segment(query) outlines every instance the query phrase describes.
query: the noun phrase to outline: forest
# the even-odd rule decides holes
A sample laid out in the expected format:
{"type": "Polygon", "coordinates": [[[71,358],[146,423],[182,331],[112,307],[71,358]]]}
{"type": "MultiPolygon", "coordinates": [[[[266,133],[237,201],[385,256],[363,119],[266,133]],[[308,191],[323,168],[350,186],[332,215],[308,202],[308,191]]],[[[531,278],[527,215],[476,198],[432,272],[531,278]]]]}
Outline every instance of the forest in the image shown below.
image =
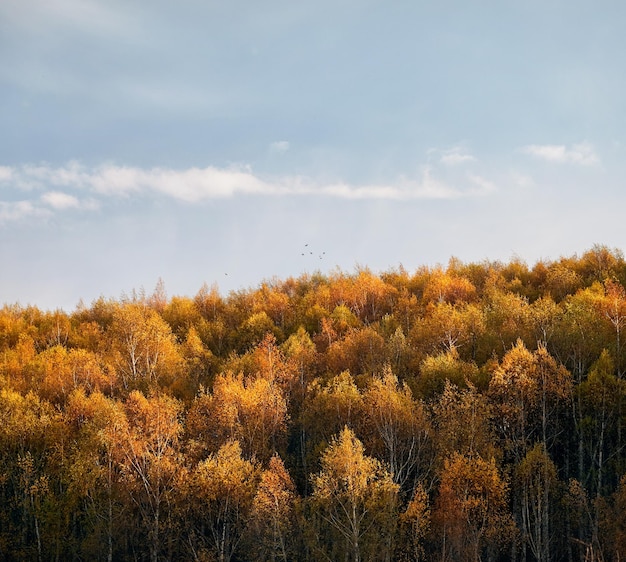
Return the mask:
{"type": "Polygon", "coordinates": [[[376,274],[367,268],[264,281],[258,286],[221,295],[216,286],[202,286],[195,296],[168,296],[162,282],[149,294],[143,291],[78,305],[73,313],[8,303],[0,307],[0,559],[10,561],[279,561],[604,562],[626,560],[626,262],[620,250],[597,245],[581,254],[528,265],[519,259],[465,263],[452,257],[446,266],[422,266],[411,272],[400,267],[376,274]]]}

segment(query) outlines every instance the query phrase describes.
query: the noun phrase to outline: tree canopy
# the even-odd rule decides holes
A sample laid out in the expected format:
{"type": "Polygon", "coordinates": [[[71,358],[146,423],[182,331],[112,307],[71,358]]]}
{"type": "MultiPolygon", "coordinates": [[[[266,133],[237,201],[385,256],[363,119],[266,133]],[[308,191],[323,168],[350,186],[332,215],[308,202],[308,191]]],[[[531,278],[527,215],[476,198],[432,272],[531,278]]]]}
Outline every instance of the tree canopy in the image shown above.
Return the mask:
{"type": "Polygon", "coordinates": [[[40,560],[355,561],[617,561],[626,559],[626,345],[626,262],[620,251],[598,246],[582,254],[528,266],[519,260],[465,264],[453,258],[447,266],[421,267],[411,274],[402,268],[376,274],[367,269],[262,282],[258,287],[225,294],[204,285],[195,296],[168,297],[161,283],[151,296],[141,291],[118,300],[101,298],[70,313],[8,303],[0,308],[0,558],[13,561],[40,560]]]}

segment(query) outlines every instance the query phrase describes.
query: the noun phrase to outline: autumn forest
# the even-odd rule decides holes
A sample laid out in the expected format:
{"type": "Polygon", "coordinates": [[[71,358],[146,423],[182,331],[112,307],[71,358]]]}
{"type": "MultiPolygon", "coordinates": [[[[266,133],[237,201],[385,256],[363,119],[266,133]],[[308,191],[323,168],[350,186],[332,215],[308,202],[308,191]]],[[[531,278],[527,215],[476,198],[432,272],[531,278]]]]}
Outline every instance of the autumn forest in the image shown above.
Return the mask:
{"type": "Polygon", "coordinates": [[[620,251],[597,245],[580,255],[528,265],[522,261],[467,263],[452,258],[447,265],[372,273],[368,268],[264,281],[257,287],[221,295],[216,287],[203,286],[194,297],[168,296],[162,282],[150,294],[138,290],[114,300],[103,297],[70,313],[8,303],[0,308],[0,559],[10,561],[281,561],[604,562],[626,560],[626,261],[620,251]]]}

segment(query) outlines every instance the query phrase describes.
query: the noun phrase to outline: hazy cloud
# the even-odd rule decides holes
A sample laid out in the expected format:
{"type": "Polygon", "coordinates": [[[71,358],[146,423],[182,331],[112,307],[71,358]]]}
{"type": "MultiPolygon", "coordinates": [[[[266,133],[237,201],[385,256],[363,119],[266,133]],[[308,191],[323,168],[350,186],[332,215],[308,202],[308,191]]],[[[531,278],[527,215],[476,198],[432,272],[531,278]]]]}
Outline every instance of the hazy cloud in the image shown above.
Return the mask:
{"type": "Polygon", "coordinates": [[[62,210],[72,208],[76,208],[80,205],[79,201],[76,197],[60,192],[47,192],[40,198],[44,203],[55,209],[62,210]]]}
{"type": "Polygon", "coordinates": [[[447,166],[454,166],[467,163],[476,161],[476,158],[463,149],[457,147],[445,151],[441,154],[440,161],[443,164],[447,166]]]}
{"type": "Polygon", "coordinates": [[[50,191],[41,196],[41,201],[45,204],[53,209],[61,211],[70,209],[93,210],[99,208],[99,202],[92,198],[81,200],[74,196],[66,193],[55,191],[50,191]]]}
{"type": "Polygon", "coordinates": [[[513,186],[521,188],[529,188],[534,186],[535,184],[533,177],[527,174],[516,171],[512,171],[510,174],[510,181],[513,186]]]}
{"type": "Polygon", "coordinates": [[[537,158],[556,163],[571,163],[588,166],[598,164],[599,159],[593,147],[590,143],[584,142],[570,146],[560,145],[529,145],[522,148],[522,152],[537,158]]]}
{"type": "Polygon", "coordinates": [[[12,168],[5,166],[0,166],[0,182],[3,181],[7,181],[11,180],[13,175],[13,171],[12,168]]]}
{"type": "Polygon", "coordinates": [[[109,36],[119,37],[121,30],[130,35],[131,31],[136,32],[137,26],[131,26],[124,4],[89,0],[4,0],[0,5],[0,15],[14,27],[33,33],[57,28],[74,29],[86,34],[96,33],[109,36]]]}
{"type": "Polygon", "coordinates": [[[34,216],[46,216],[50,214],[50,212],[35,205],[29,201],[20,201],[10,202],[0,201],[0,224],[6,222],[14,221],[34,216]]]}
{"type": "Polygon", "coordinates": [[[275,141],[270,144],[270,152],[276,154],[285,153],[290,149],[290,145],[289,141],[282,140],[284,141],[275,141]]]}
{"type": "Polygon", "coordinates": [[[496,185],[492,182],[486,179],[481,176],[473,174],[468,174],[468,178],[470,182],[474,185],[474,188],[468,190],[468,195],[478,195],[480,196],[495,192],[497,189],[496,185]]]}
{"type": "MultiPolygon", "coordinates": [[[[21,191],[46,190],[36,201],[57,212],[72,209],[93,209],[99,207],[94,197],[127,197],[139,195],[159,194],[184,202],[193,203],[205,200],[243,195],[276,196],[321,196],[348,199],[380,199],[399,200],[422,199],[449,199],[484,195],[496,189],[494,185],[479,176],[468,175],[461,186],[452,186],[434,177],[430,166],[424,167],[418,179],[401,178],[395,183],[376,185],[356,185],[345,182],[321,183],[303,176],[286,176],[270,180],[260,178],[246,167],[223,169],[212,167],[177,170],[162,168],[143,169],[136,167],[105,165],[94,168],[88,168],[76,162],[70,162],[66,166],[56,167],[45,165],[1,168],[0,173],[5,183],[21,191]],[[82,200],[75,194],[68,194],[67,189],[89,194],[93,198],[82,200]]],[[[5,216],[13,216],[19,212],[5,210],[5,216]]],[[[35,209],[37,203],[31,203],[35,209]]]]}

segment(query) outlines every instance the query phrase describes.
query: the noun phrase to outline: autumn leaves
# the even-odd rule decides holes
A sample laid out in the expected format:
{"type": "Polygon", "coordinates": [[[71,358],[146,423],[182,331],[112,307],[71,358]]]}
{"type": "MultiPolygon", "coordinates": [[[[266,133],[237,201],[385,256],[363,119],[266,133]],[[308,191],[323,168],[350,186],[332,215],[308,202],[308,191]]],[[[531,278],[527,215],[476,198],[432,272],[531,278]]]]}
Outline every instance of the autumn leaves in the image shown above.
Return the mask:
{"type": "Polygon", "coordinates": [[[598,246],[583,256],[537,264],[531,269],[519,262],[467,264],[452,259],[447,268],[422,268],[411,274],[401,269],[376,275],[367,270],[276,281],[224,297],[205,286],[194,298],[165,296],[162,286],[154,295],[97,301],[70,314],[14,305],[0,308],[0,549],[12,559],[291,561],[537,560],[582,559],[588,551],[613,561],[625,556],[626,526],[624,337],[626,322],[626,263],[619,254],[598,246]]]}

